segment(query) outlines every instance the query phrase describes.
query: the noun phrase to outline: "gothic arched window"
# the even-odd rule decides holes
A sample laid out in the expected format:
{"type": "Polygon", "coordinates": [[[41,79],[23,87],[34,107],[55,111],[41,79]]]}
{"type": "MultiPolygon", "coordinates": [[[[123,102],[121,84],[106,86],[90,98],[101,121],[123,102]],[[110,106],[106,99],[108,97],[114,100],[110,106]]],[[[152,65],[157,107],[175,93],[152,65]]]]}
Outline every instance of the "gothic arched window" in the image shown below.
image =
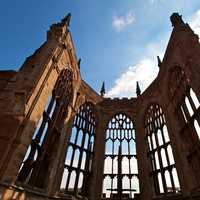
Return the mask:
{"type": "Polygon", "coordinates": [[[199,115],[200,103],[195,93],[192,89],[193,88],[188,88],[185,93],[185,95],[183,99],[182,103],[180,107],[181,107],[181,111],[182,113],[186,124],[190,124],[193,129],[196,133],[199,139],[200,139],[200,119],[199,115]]]}
{"type": "Polygon", "coordinates": [[[93,149],[94,141],[96,126],[96,121],[94,111],[94,107],[92,103],[87,102],[81,105],[76,114],[74,120],[70,138],[69,137],[68,145],[65,162],[63,175],[61,185],[61,192],[63,191],[74,193],[85,194],[86,186],[86,182],[88,177],[91,170],[91,166],[93,153],[93,149]]]}
{"type": "MultiPolygon", "coordinates": [[[[27,183],[39,187],[44,187],[43,183],[44,183],[45,172],[40,171],[39,163],[37,161],[41,156],[44,152],[48,152],[48,157],[52,156],[50,155],[53,148],[53,144],[56,145],[56,142],[59,137],[59,131],[62,127],[66,116],[69,104],[72,100],[73,96],[73,75],[70,69],[63,69],[60,74],[56,82],[52,93],[49,97],[42,116],[37,126],[33,135],[31,144],[30,144],[26,153],[23,161],[20,168],[17,180],[18,182],[27,183]],[[56,137],[57,132],[57,138],[56,137]]],[[[41,166],[43,161],[40,161],[41,166]]],[[[48,165],[46,162],[46,168],[48,165]]],[[[42,156],[45,158],[45,155],[42,156]]]]}
{"type": "Polygon", "coordinates": [[[177,174],[174,158],[173,154],[170,140],[168,132],[164,115],[162,110],[160,106],[156,104],[152,104],[149,108],[146,114],[145,119],[145,131],[149,146],[149,151],[148,156],[151,162],[152,170],[150,174],[153,180],[156,194],[176,193],[180,191],[180,186],[177,174]]]}
{"type": "Polygon", "coordinates": [[[200,117],[198,116],[198,112],[200,105],[200,103],[195,93],[191,87],[190,86],[190,81],[187,77],[183,69],[179,66],[174,66],[170,71],[169,76],[170,74],[169,81],[169,96],[175,103],[175,107],[179,106],[178,107],[182,114],[182,118],[187,125],[189,124],[197,134],[197,135],[200,140],[200,117]]]}
{"type": "Polygon", "coordinates": [[[114,116],[110,121],[107,128],[106,133],[106,146],[105,153],[104,172],[103,191],[103,195],[109,197],[115,197],[119,198],[126,197],[133,198],[134,193],[139,193],[139,185],[137,164],[136,153],[135,134],[134,123],[124,114],[121,113],[114,116]]]}

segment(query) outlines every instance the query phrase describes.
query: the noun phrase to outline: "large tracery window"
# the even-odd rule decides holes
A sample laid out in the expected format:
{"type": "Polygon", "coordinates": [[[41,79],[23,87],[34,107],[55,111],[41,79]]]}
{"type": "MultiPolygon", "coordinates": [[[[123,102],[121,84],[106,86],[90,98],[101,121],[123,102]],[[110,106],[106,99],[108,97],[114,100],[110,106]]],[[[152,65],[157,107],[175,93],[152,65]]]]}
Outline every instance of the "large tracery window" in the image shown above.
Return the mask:
{"type": "Polygon", "coordinates": [[[77,113],[75,116],[71,133],[68,143],[68,147],[67,149],[65,162],[63,175],[61,185],[61,192],[74,193],[78,193],[84,195],[86,192],[86,185],[87,179],[91,171],[91,166],[92,162],[93,152],[94,139],[95,135],[96,123],[94,111],[94,107],[92,103],[86,102],[79,108],[77,113]]]}
{"type": "Polygon", "coordinates": [[[145,125],[145,129],[148,142],[149,146],[149,151],[148,156],[151,162],[152,170],[150,174],[153,180],[155,189],[155,193],[158,195],[159,194],[176,193],[180,191],[180,186],[173,155],[172,149],[168,132],[164,115],[162,110],[160,106],[156,104],[152,104],[149,108],[146,114],[145,125]]]}
{"type": "Polygon", "coordinates": [[[173,102],[174,102],[176,107],[178,106],[178,110],[180,110],[182,114],[182,117],[185,123],[185,125],[189,127],[189,126],[193,128],[193,129],[197,134],[197,136],[200,140],[200,115],[199,117],[200,104],[199,100],[190,85],[190,80],[186,75],[183,69],[179,66],[175,66],[170,70],[169,87],[169,96],[173,102]]]}
{"type": "Polygon", "coordinates": [[[30,144],[26,153],[23,161],[20,168],[18,176],[17,181],[23,183],[28,183],[32,185],[35,185],[39,187],[43,187],[42,181],[37,185],[37,176],[41,173],[36,169],[40,163],[38,161],[44,151],[48,151],[48,147],[45,145],[49,143],[52,148],[51,143],[53,143],[56,141],[52,138],[53,132],[57,132],[59,136],[59,131],[62,126],[64,122],[68,107],[68,106],[72,99],[73,93],[73,86],[72,88],[73,80],[73,75],[70,69],[65,69],[61,71],[61,72],[57,80],[51,95],[49,97],[42,116],[38,123],[33,135],[31,144],[30,144]],[[53,139],[55,141],[50,141],[53,139]]]}
{"type": "Polygon", "coordinates": [[[186,124],[190,124],[192,126],[195,131],[199,139],[200,139],[200,118],[199,114],[200,108],[200,104],[198,99],[195,93],[192,89],[193,88],[188,88],[185,93],[185,94],[184,98],[180,107],[186,124]]]}
{"type": "Polygon", "coordinates": [[[200,134],[200,106],[199,97],[195,93],[195,92],[191,86],[191,80],[188,75],[191,73],[185,73],[186,65],[185,69],[180,66],[173,66],[170,70],[169,77],[169,81],[168,88],[170,101],[174,108],[175,114],[178,120],[179,120],[180,130],[178,134],[181,140],[181,144],[184,151],[184,155],[188,161],[192,174],[189,176],[193,176],[195,181],[193,181],[194,187],[200,187],[200,162],[199,158],[200,158],[199,154],[200,134]]]}
{"type": "Polygon", "coordinates": [[[106,133],[106,147],[105,154],[104,171],[103,192],[103,196],[112,198],[116,197],[119,198],[126,197],[133,198],[135,193],[139,193],[139,185],[137,163],[136,155],[135,132],[134,125],[132,121],[124,114],[116,114],[111,120],[108,125],[106,133]]]}

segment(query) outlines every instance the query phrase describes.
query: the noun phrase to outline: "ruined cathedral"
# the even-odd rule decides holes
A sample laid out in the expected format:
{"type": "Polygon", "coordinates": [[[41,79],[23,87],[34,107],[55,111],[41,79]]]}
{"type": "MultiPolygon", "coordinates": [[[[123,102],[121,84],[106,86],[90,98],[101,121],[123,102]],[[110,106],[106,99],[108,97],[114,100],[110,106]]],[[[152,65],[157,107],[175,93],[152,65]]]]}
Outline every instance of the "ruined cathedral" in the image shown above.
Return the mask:
{"type": "Polygon", "coordinates": [[[80,70],[80,61],[77,57],[69,29],[71,15],[69,14],[58,23],[52,25],[48,31],[46,41],[30,56],[26,60],[18,71],[0,71],[0,198],[4,200],[82,200],[200,200],[200,46],[198,37],[178,13],[173,13],[170,18],[173,29],[162,61],[158,58],[159,74],[147,89],[141,93],[139,83],[136,88],[137,98],[105,98],[105,87],[103,83],[100,93],[95,92],[81,77],[80,70]]]}

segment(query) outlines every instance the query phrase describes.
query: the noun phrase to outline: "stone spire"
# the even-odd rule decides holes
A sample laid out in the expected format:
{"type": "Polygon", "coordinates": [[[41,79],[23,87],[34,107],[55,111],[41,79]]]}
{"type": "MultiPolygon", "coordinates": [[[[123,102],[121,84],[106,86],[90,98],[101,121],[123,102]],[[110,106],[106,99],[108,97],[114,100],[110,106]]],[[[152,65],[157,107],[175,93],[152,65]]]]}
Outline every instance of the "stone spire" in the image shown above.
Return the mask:
{"type": "Polygon", "coordinates": [[[141,91],[138,80],[136,83],[136,93],[138,97],[141,93],[141,91]]]}
{"type": "Polygon", "coordinates": [[[105,95],[105,83],[104,80],[101,88],[100,93],[102,97],[105,95]]]}
{"type": "Polygon", "coordinates": [[[157,59],[159,68],[160,68],[162,63],[159,56],[157,56],[157,59]]]}
{"type": "Polygon", "coordinates": [[[68,15],[64,17],[61,21],[62,23],[67,25],[67,28],[70,24],[71,17],[71,13],[68,14],[68,15]]]}
{"type": "Polygon", "coordinates": [[[69,32],[68,27],[70,23],[71,15],[71,13],[70,13],[64,17],[61,21],[62,22],[52,24],[49,31],[47,33],[47,37],[48,41],[50,39],[55,39],[60,42],[64,40],[65,40],[66,35],[65,34],[69,32]]]}
{"type": "Polygon", "coordinates": [[[173,13],[170,18],[173,28],[174,27],[178,26],[183,25],[185,24],[183,20],[182,19],[182,15],[180,15],[177,13],[173,13]]]}

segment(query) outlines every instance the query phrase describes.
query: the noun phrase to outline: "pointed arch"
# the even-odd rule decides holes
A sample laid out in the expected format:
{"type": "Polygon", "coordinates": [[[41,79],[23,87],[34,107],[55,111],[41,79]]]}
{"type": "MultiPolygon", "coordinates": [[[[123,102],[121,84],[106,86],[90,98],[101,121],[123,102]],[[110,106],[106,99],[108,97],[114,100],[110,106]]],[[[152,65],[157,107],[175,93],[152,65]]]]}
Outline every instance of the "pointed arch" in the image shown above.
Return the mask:
{"type": "Polygon", "coordinates": [[[135,134],[134,123],[125,113],[119,112],[114,115],[107,124],[106,137],[106,141],[104,168],[104,174],[103,196],[112,197],[115,193],[120,192],[116,189],[120,187],[118,184],[121,184],[122,188],[121,192],[127,195],[131,198],[133,198],[134,194],[139,192],[139,182],[135,181],[135,179],[131,180],[135,176],[138,181],[138,174],[136,154],[135,134]],[[107,182],[111,183],[108,186],[107,182]],[[134,188],[137,191],[133,192],[134,188]],[[135,188],[132,187],[138,186],[135,188]],[[121,164],[121,169],[120,167],[121,164]]]}
{"type": "Polygon", "coordinates": [[[164,114],[161,107],[157,104],[151,104],[148,108],[146,112],[145,123],[146,140],[149,147],[149,151],[148,155],[151,163],[152,165],[152,170],[150,174],[152,178],[152,182],[154,183],[155,193],[158,195],[162,193],[166,194],[171,193],[175,193],[180,191],[180,187],[178,189],[177,186],[178,185],[180,186],[179,181],[175,187],[174,182],[178,180],[178,178],[174,176],[174,174],[171,169],[175,168],[175,164],[172,149],[169,135],[165,120],[164,114]]]}
{"type": "Polygon", "coordinates": [[[60,127],[62,127],[64,123],[66,116],[68,112],[69,105],[73,99],[73,75],[72,71],[68,68],[64,68],[60,73],[57,79],[51,94],[48,98],[46,105],[43,112],[43,115],[39,121],[35,130],[33,134],[32,141],[28,148],[27,152],[21,165],[17,179],[17,182],[27,183],[40,188],[44,188],[46,179],[48,179],[49,175],[48,168],[52,159],[49,157],[53,156],[53,152],[54,147],[57,147],[58,143],[58,138],[59,136],[55,138],[56,133],[58,136],[60,132],[60,127]],[[36,162],[41,158],[40,162],[36,162]],[[50,159],[45,159],[48,157],[50,159]]]}
{"type": "Polygon", "coordinates": [[[68,142],[68,147],[66,153],[67,156],[69,151],[70,151],[71,156],[71,160],[70,164],[65,164],[64,171],[65,172],[66,168],[69,172],[65,178],[64,178],[65,174],[64,172],[63,174],[63,178],[62,179],[66,179],[66,184],[64,187],[61,182],[61,184],[60,188],[66,187],[65,188],[64,192],[77,193],[84,193],[85,183],[88,176],[90,172],[90,166],[93,155],[93,146],[96,129],[96,120],[95,109],[94,105],[90,102],[86,102],[80,106],[74,118],[72,130],[71,135],[68,142]],[[70,187],[71,179],[75,180],[74,181],[74,187],[70,187]],[[76,173],[76,174],[72,176],[71,174],[75,169],[76,173]],[[73,151],[71,151],[71,147],[73,147],[73,151]]]}

